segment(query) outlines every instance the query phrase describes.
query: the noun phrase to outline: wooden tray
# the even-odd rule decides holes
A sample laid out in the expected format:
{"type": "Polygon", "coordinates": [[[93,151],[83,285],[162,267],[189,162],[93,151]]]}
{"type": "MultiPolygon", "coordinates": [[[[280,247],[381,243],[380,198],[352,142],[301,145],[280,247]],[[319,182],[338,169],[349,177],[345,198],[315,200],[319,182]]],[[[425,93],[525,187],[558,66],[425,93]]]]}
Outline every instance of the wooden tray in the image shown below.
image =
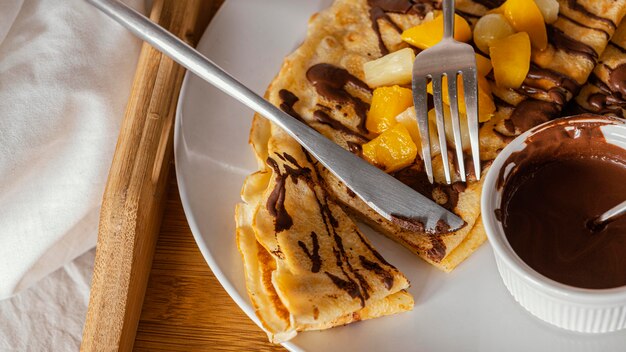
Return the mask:
{"type": "MultiPolygon", "coordinates": [[[[103,199],[91,292],[81,351],[131,350],[135,343],[140,314],[142,321],[136,345],[137,350],[213,350],[217,349],[246,350],[273,350],[264,333],[250,321],[228,296],[211,273],[192,238],[182,210],[174,178],[169,172],[173,157],[172,150],[173,122],[184,69],[148,45],[143,44],[125,116],[121,128],[103,199]],[[159,233],[163,234],[154,256],[159,233]]],[[[195,44],[223,0],[155,0],[149,18],[191,44],[195,44]]]]}

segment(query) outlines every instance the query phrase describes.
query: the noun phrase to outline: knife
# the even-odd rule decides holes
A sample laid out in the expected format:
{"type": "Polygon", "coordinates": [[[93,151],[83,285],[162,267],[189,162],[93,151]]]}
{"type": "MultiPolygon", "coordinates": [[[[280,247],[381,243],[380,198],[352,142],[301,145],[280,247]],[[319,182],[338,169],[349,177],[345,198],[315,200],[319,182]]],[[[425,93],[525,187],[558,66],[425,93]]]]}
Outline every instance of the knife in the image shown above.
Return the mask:
{"type": "Polygon", "coordinates": [[[186,43],[133,9],[117,0],[86,0],[136,35],[198,76],[263,116],[282,128],[369,206],[383,217],[408,230],[420,233],[438,234],[456,231],[466,224],[464,220],[362,159],[339,146],[310,127],[284,112],[245,86],[186,43]]]}

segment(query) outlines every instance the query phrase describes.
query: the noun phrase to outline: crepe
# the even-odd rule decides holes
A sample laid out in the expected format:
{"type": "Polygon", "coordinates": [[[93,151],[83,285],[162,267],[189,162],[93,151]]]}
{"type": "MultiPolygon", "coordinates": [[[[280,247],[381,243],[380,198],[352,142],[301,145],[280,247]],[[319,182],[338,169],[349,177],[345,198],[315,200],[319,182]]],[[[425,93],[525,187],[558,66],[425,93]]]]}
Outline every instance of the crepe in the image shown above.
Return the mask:
{"type": "Polygon", "coordinates": [[[495,118],[483,125],[480,131],[481,145],[481,158],[485,160],[494,159],[498,153],[512,138],[533,127],[554,118],[561,116],[564,106],[576,95],[595,67],[598,57],[603,53],[616,29],[616,24],[621,22],[626,10],[626,1],[585,1],[559,0],[560,6],[558,20],[547,27],[549,45],[544,51],[532,50],[531,68],[522,86],[516,90],[498,88],[491,79],[491,86],[498,108],[495,118]]]}
{"type": "Polygon", "coordinates": [[[609,44],[600,57],[598,64],[594,69],[590,78],[586,84],[582,87],[571,108],[572,112],[589,112],[599,114],[624,117],[624,110],[626,103],[626,22],[622,21],[618,27],[609,44]]]}
{"type": "MultiPolygon", "coordinates": [[[[356,321],[405,311],[413,308],[413,299],[405,290],[409,285],[409,281],[377,252],[339,205],[332,201],[320,184],[317,162],[277,126],[258,127],[272,132],[266,143],[267,147],[258,156],[271,166],[248,177],[242,192],[243,203],[238,205],[236,210],[238,247],[243,255],[248,289],[258,316],[273,342],[282,342],[294,336],[297,331],[323,329],[356,321]]],[[[255,138],[261,138],[260,132],[255,138]]]]}
{"type": "MultiPolygon", "coordinates": [[[[409,283],[402,274],[380,256],[354,224],[356,220],[365,222],[441,270],[451,271],[479,247],[486,239],[480,216],[480,196],[482,185],[469,170],[467,183],[461,183],[458,173],[453,172],[453,185],[444,184],[442,157],[434,159],[435,185],[428,183],[421,160],[392,175],[462,217],[468,225],[453,233],[436,235],[407,231],[377,214],[279,128],[256,114],[249,138],[259,164],[259,171],[246,179],[236,213],[238,245],[244,260],[248,292],[263,325],[273,342],[292,338],[299,331],[320,329],[411,309],[414,300],[406,291],[409,283]]],[[[364,127],[372,91],[363,81],[363,63],[408,46],[400,37],[401,32],[439,14],[440,3],[435,1],[384,0],[336,0],[333,6],[311,17],[306,40],[298,49],[286,58],[280,71],[267,90],[266,98],[284,111],[315,129],[342,147],[361,156],[361,145],[375,137],[364,127]]],[[[482,168],[484,174],[499,151],[515,136],[533,126],[559,115],[565,103],[573,97],[589,75],[616,28],[608,23],[618,23],[624,14],[624,1],[561,1],[562,16],[548,28],[550,45],[545,51],[532,53],[532,68],[521,89],[515,90],[497,88],[490,77],[497,107],[496,115],[480,128],[482,168]]],[[[488,6],[476,2],[460,1],[458,5],[461,14],[472,22],[488,11],[488,6]]],[[[491,7],[499,5],[499,1],[482,1],[491,7]]]]}

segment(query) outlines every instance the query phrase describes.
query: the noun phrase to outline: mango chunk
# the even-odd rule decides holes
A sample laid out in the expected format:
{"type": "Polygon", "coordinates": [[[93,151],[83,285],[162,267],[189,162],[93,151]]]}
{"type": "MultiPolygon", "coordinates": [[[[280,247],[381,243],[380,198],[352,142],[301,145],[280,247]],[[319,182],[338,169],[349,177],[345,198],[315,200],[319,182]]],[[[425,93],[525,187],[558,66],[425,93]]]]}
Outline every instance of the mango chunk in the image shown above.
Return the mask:
{"type": "MultiPolygon", "coordinates": [[[[477,75],[478,81],[478,95],[479,121],[482,122],[489,120],[493,115],[496,109],[488,83],[484,77],[480,75],[477,75]]],[[[463,91],[462,77],[457,75],[458,99],[458,106],[460,114],[466,114],[467,112],[465,103],[464,90],[463,91]]],[[[442,100],[446,105],[450,105],[447,82],[447,77],[442,77],[442,100]]],[[[433,94],[432,81],[427,86],[428,93],[433,94]]]]}
{"type": "Polygon", "coordinates": [[[492,70],[492,64],[490,59],[484,56],[479,54],[475,54],[476,58],[476,63],[477,67],[478,75],[484,77],[492,70]]]}
{"type": "Polygon", "coordinates": [[[479,113],[479,117],[478,115],[479,122],[485,122],[491,119],[496,111],[496,107],[493,98],[492,94],[491,89],[488,82],[485,77],[478,75],[478,91],[479,113]]]}
{"type": "MultiPolygon", "coordinates": [[[[417,123],[415,107],[410,107],[396,117],[396,121],[407,129],[413,141],[417,147],[420,158],[423,159],[422,143],[421,136],[417,123]]],[[[429,119],[429,132],[430,140],[431,158],[441,153],[440,150],[436,125],[431,121],[429,119]]]]}
{"type": "MultiPolygon", "coordinates": [[[[434,19],[406,30],[402,34],[402,40],[420,49],[426,49],[433,46],[443,39],[443,16],[441,15],[434,19]]],[[[455,14],[455,23],[454,38],[459,41],[466,42],[470,40],[472,36],[472,32],[470,27],[466,20],[455,14]]]]}
{"type": "Polygon", "coordinates": [[[490,48],[490,52],[496,85],[507,88],[519,88],[523,82],[529,70],[530,63],[531,47],[529,36],[526,32],[519,32],[508,37],[495,41],[490,48]]]}
{"type": "Polygon", "coordinates": [[[382,133],[396,124],[395,117],[403,111],[413,104],[412,92],[411,89],[403,88],[396,85],[389,87],[379,87],[374,90],[370,109],[367,114],[366,127],[370,132],[378,133],[382,133]]]}
{"type": "Polygon", "coordinates": [[[417,148],[411,137],[409,131],[401,124],[396,124],[395,126],[387,130],[374,139],[362,146],[363,150],[363,155],[367,161],[389,173],[399,170],[410,165],[414,162],[417,155],[417,148]]]}
{"type": "Polygon", "coordinates": [[[532,47],[542,51],[547,47],[548,41],[546,28],[543,16],[535,1],[531,0],[508,0],[501,6],[500,10],[511,24],[517,32],[524,32],[528,33],[532,47]]]}

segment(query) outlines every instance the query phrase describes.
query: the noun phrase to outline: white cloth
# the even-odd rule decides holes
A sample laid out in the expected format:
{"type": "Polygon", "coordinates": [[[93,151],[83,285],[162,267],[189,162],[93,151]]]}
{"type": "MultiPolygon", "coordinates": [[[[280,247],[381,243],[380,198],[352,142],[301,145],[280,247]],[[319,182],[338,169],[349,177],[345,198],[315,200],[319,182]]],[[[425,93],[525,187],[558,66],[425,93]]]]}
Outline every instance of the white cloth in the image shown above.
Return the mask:
{"type": "MultiPolygon", "coordinates": [[[[120,26],[82,0],[0,0],[0,299],[9,297],[26,288],[95,246],[100,203],[140,49],[140,42],[120,26]]],[[[143,0],[127,0],[132,6],[143,11],[143,0]]]]}
{"type": "Polygon", "coordinates": [[[89,297],[89,289],[92,273],[95,250],[91,250],[40,281],[33,286],[6,300],[0,302],[0,351],[53,351],[57,352],[68,351],[78,351],[82,338],[82,333],[89,297]]]}

